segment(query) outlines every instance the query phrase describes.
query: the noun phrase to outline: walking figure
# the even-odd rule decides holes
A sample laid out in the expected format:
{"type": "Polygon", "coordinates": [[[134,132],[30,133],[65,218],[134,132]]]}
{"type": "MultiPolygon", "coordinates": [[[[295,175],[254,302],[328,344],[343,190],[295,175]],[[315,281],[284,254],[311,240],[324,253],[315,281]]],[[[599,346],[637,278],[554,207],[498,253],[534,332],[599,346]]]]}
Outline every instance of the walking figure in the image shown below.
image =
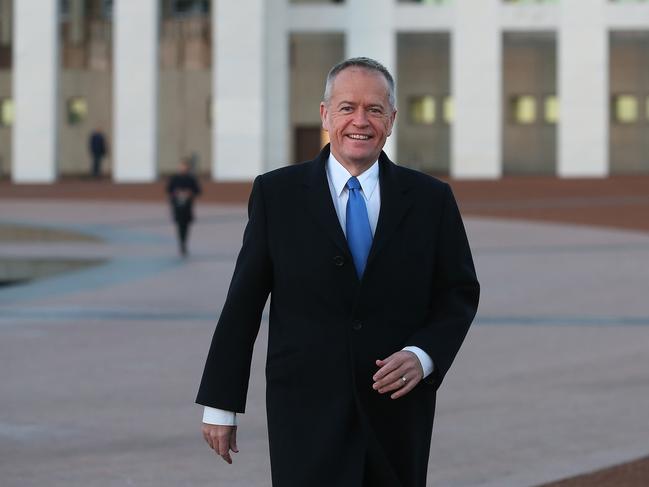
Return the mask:
{"type": "Polygon", "coordinates": [[[176,223],[180,255],[187,256],[187,243],[190,223],[193,221],[193,204],[194,200],[201,192],[200,186],[196,178],[190,171],[190,165],[188,159],[184,159],[180,162],[178,172],[171,177],[167,185],[167,191],[171,206],[173,218],[176,223]]]}

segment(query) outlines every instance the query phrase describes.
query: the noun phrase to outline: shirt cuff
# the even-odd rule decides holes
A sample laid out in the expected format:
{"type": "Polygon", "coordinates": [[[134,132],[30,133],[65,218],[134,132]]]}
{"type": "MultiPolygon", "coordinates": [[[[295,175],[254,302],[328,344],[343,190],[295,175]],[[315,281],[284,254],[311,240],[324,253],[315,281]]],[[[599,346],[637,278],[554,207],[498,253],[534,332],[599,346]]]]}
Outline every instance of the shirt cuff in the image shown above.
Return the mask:
{"type": "Polygon", "coordinates": [[[203,423],[215,425],[232,426],[236,426],[237,422],[236,413],[229,411],[211,407],[205,406],[203,416],[203,423]]]}
{"type": "Polygon", "coordinates": [[[434,365],[432,360],[430,356],[426,352],[420,348],[415,346],[407,346],[402,349],[405,351],[409,351],[415,354],[419,360],[423,370],[423,375],[422,379],[427,377],[432,373],[434,369],[434,365]]]}

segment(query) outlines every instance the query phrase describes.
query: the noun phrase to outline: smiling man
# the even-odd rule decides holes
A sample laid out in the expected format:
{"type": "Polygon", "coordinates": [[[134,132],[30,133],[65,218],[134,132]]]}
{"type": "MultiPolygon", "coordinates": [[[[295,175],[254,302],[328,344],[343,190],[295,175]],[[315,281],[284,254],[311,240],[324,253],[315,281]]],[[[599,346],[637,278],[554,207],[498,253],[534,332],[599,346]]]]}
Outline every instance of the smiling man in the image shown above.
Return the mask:
{"type": "Polygon", "coordinates": [[[255,178],[249,205],[249,218],[228,295],[212,340],[197,400],[204,407],[203,434],[206,442],[229,464],[236,451],[236,413],[244,412],[253,346],[266,300],[271,295],[267,365],[267,411],[273,486],[281,487],[425,487],[437,390],[457,353],[477,310],[479,287],[461,217],[449,186],[431,177],[393,164],[382,150],[396,118],[394,78],[379,62],[366,58],[353,58],[334,66],[328,74],[320,114],[331,141],[313,161],[276,170],[255,178]]]}

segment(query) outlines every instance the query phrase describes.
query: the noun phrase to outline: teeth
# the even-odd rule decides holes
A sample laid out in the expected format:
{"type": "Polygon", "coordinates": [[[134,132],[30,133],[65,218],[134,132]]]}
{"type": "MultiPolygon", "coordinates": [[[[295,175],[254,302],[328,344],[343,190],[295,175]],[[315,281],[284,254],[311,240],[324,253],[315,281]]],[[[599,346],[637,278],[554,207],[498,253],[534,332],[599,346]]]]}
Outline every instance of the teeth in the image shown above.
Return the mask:
{"type": "Polygon", "coordinates": [[[349,134],[348,136],[353,139],[362,140],[368,140],[370,136],[358,134],[349,134]]]}

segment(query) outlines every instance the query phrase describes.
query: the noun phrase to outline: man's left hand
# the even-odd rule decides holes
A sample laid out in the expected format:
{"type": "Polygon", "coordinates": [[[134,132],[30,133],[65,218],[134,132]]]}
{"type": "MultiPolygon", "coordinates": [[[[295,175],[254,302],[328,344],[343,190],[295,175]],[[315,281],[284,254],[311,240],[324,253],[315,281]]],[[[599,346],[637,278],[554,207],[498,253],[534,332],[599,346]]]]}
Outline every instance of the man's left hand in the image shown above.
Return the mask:
{"type": "Polygon", "coordinates": [[[390,397],[396,399],[409,393],[423,378],[423,370],[420,362],[417,356],[412,352],[402,350],[391,355],[385,359],[381,360],[376,360],[376,365],[380,368],[373,376],[374,383],[372,388],[382,394],[395,391],[390,397]]]}

